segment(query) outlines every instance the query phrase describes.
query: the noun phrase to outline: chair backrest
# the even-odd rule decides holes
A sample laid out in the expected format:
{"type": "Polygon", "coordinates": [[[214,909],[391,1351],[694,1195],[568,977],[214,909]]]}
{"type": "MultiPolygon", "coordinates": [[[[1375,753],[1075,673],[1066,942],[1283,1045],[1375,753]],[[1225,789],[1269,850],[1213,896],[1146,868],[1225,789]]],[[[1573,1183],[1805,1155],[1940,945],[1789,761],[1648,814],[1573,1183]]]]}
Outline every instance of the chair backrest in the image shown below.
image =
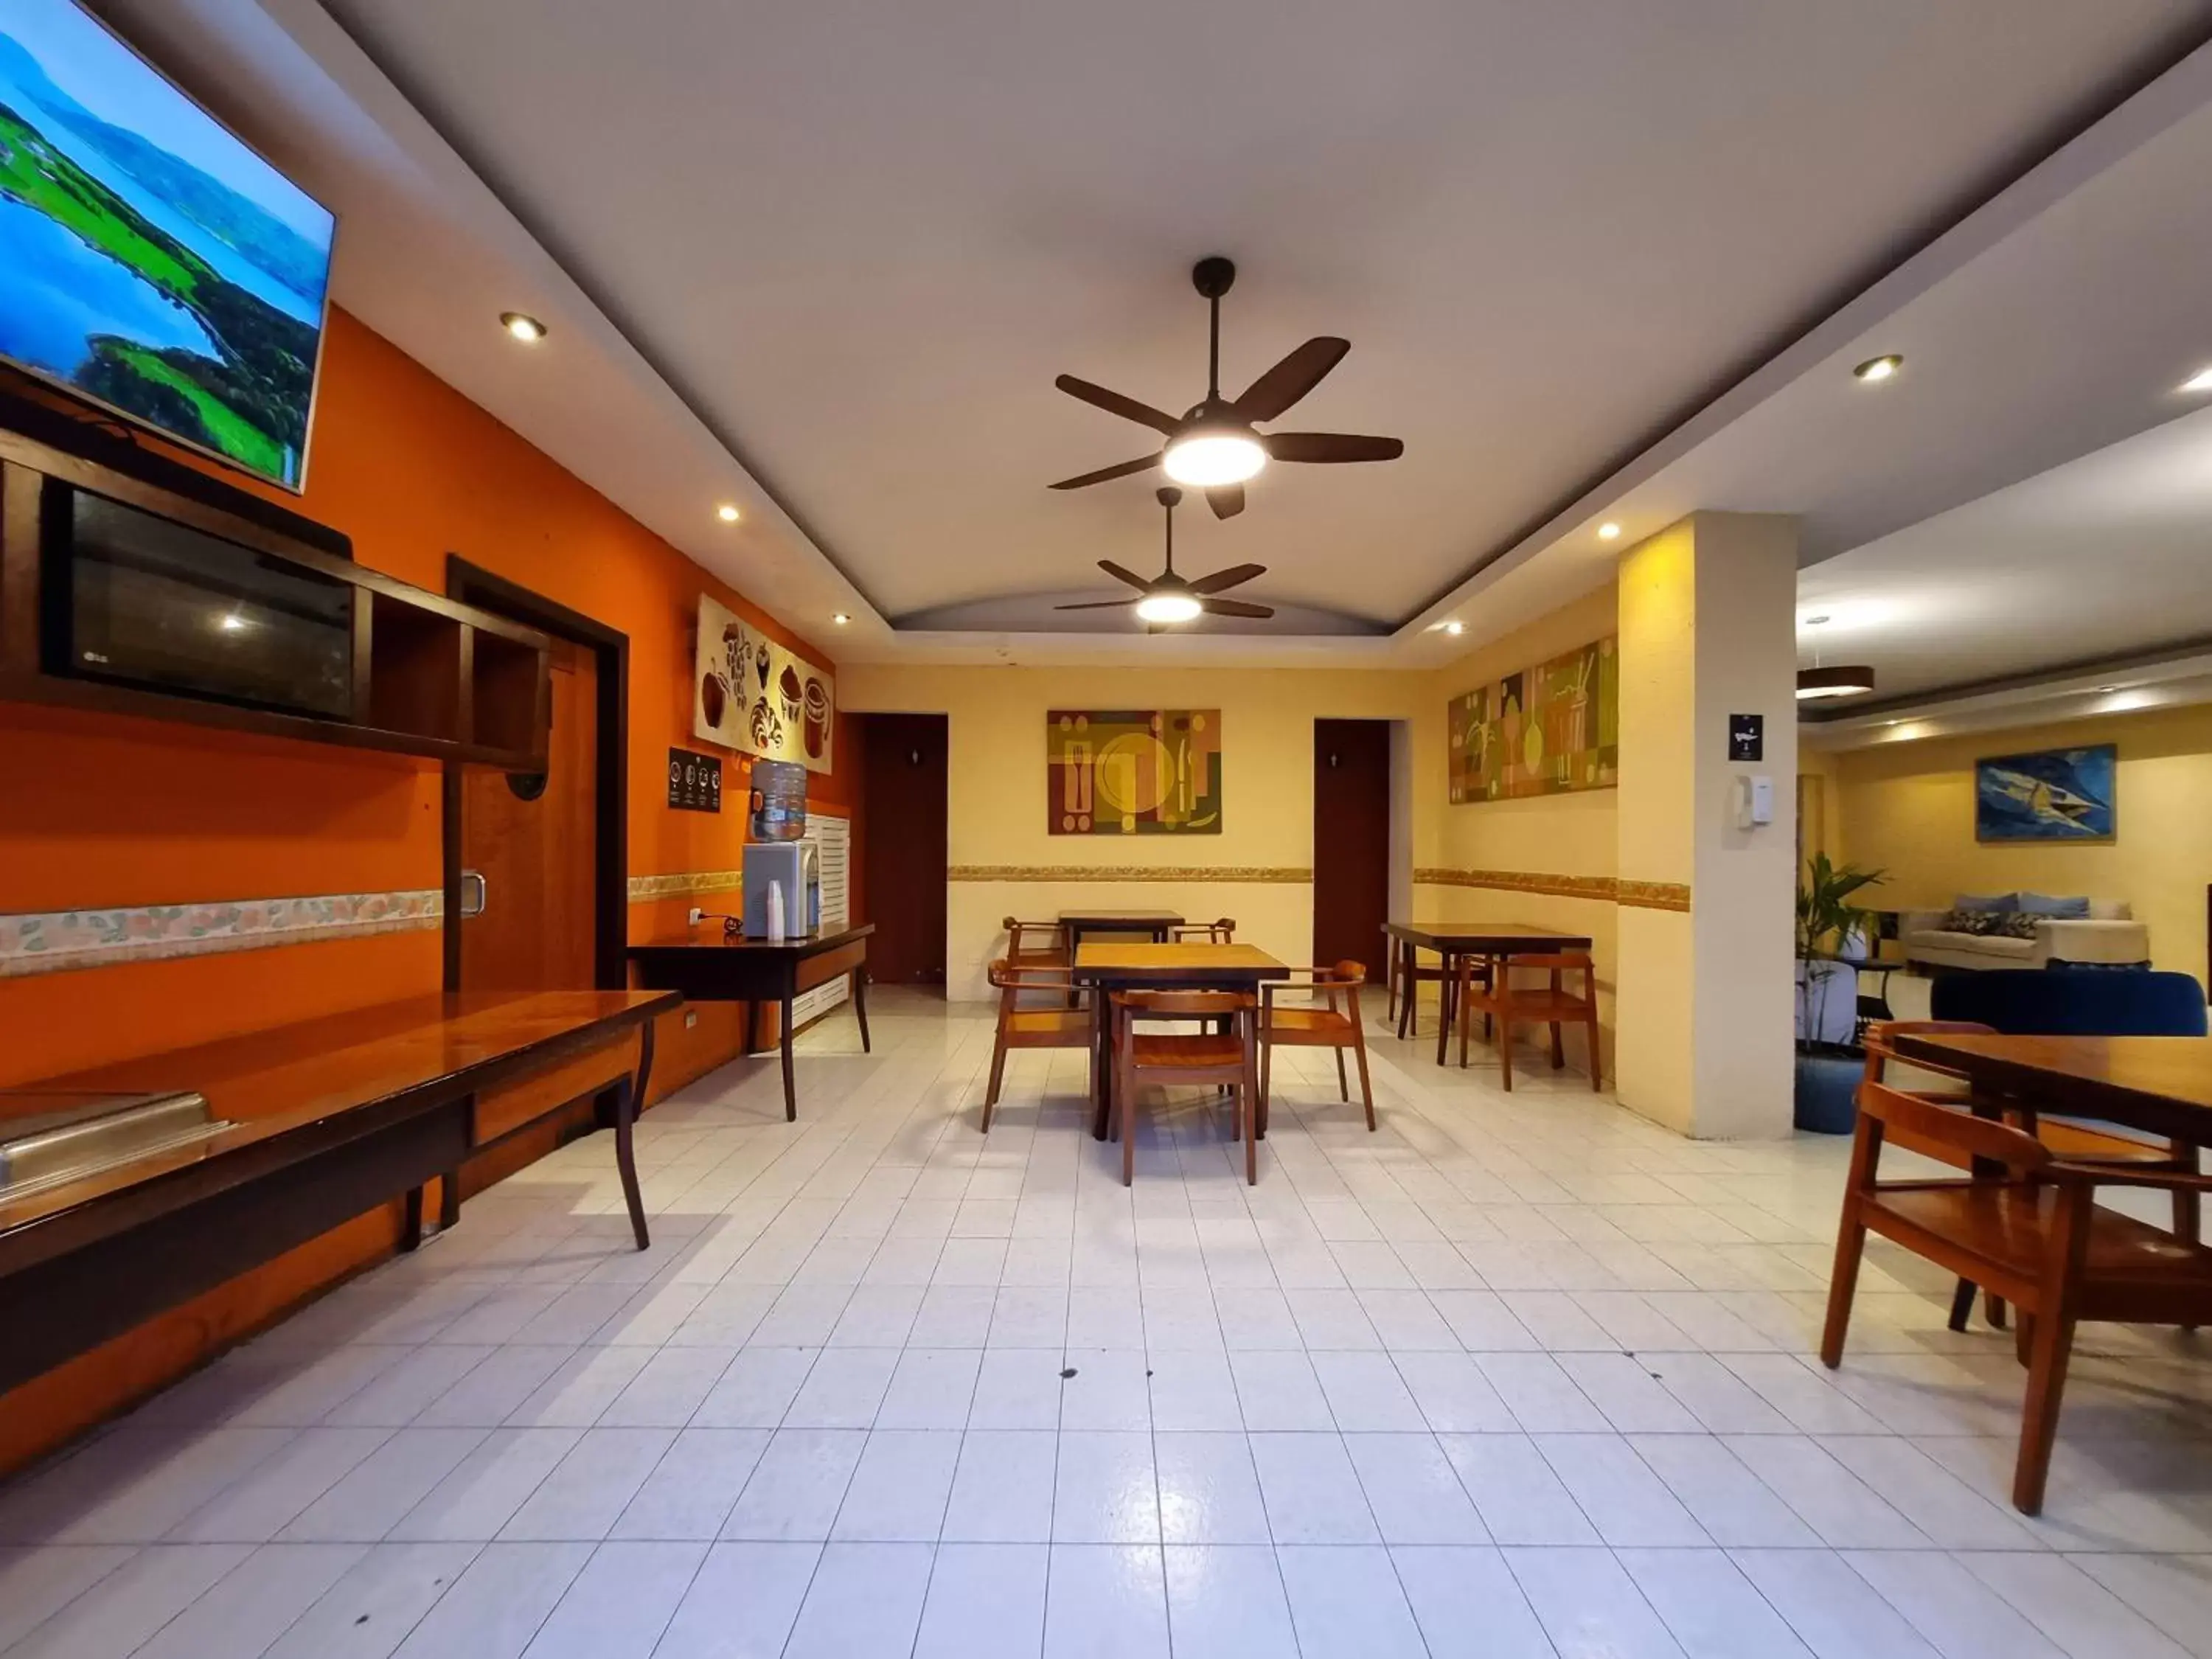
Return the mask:
{"type": "Polygon", "coordinates": [[[1062,966],[1025,964],[1012,958],[1000,958],[988,964],[987,978],[991,986],[1010,992],[1032,990],[1061,991],[1084,988],[1074,986],[1071,969],[1062,966]]]}
{"type": "Polygon", "coordinates": [[[1025,921],[1009,916],[1003,920],[1002,926],[1009,939],[1008,959],[1018,963],[1025,957],[1035,957],[1064,951],[1066,942],[1065,928],[1057,921],[1025,921]],[[1023,935],[1042,936],[1047,942],[1024,946],[1023,935]]]}
{"type": "Polygon", "coordinates": [[[1254,1000],[1244,993],[1215,990],[1135,990],[1113,993],[1114,1005],[1133,1014],[1166,1016],[1215,1016],[1242,1012],[1254,1006],[1254,1000]]]}
{"type": "MultiPolygon", "coordinates": [[[[1887,1062],[1898,1058],[1891,1043],[1897,1035],[1996,1035],[1993,1027],[1971,1021],[1932,1019],[1922,1021],[1881,1021],[1869,1024],[1863,1037],[1866,1081],[1878,1084],[1885,1079],[1887,1062]]],[[[1907,1062],[1948,1076],[1959,1075],[1923,1060],[1907,1062]]]]}
{"type": "MultiPolygon", "coordinates": [[[[2055,1162],[2054,1155],[2034,1136],[1997,1120],[1983,1118],[1905,1093],[1875,1081],[1861,1084],[1857,1095],[1861,1135],[1865,1135],[1869,1121],[1897,1130],[1899,1141],[1919,1150],[1924,1146],[1947,1162],[1964,1164],[1978,1158],[2000,1163],[2014,1174],[2028,1174],[2045,1170],[2055,1162]]],[[[1862,1177],[1861,1185],[1872,1185],[1879,1144],[1869,1150],[1863,1171],[1855,1160],[1854,1169],[1862,1177]]]]}
{"type": "Polygon", "coordinates": [[[2043,969],[1965,971],[1940,975],[1930,984],[1930,1012],[1937,1019],[1978,1022],[2002,1034],[2030,1036],[2206,1036],[2209,1013],[2202,985],[2190,974],[2176,972],[2043,969]]]}
{"type": "Polygon", "coordinates": [[[1170,927],[1170,932],[1171,939],[1176,942],[1201,938],[1210,943],[1226,944],[1234,943],[1235,920],[1229,918],[1221,918],[1211,922],[1187,923],[1170,927]]]}

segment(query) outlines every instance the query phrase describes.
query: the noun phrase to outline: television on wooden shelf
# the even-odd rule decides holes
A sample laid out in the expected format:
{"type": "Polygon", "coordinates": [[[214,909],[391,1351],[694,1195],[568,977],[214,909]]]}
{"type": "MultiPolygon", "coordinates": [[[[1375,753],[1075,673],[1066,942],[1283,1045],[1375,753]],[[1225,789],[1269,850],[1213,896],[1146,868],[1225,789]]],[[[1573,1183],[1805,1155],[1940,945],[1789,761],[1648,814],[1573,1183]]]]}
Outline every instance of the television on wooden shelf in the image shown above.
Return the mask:
{"type": "Polygon", "coordinates": [[[0,7],[0,360],[222,462],[296,490],[303,488],[335,226],[335,217],[163,77],[73,0],[7,0],[0,7]]]}

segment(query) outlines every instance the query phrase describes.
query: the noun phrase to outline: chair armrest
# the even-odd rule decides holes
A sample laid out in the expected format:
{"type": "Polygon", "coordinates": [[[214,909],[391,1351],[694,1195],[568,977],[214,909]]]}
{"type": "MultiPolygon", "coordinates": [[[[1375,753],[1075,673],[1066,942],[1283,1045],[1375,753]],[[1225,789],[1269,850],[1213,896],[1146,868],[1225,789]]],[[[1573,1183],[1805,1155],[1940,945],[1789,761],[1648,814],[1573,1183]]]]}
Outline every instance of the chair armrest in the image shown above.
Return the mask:
{"type": "Polygon", "coordinates": [[[2036,924],[2036,939],[2040,956],[2071,962],[2099,963],[2141,962],[2149,959],[2147,925],[2137,921],[2070,919],[2043,919],[2036,924]]]}
{"type": "Polygon", "coordinates": [[[2114,1186],[2195,1192],[2212,1192],[2212,1176],[2182,1170],[2167,1170],[2130,1165],[2083,1164],[2056,1160],[2039,1173],[2065,1176],[2100,1188],[2114,1186]]]}

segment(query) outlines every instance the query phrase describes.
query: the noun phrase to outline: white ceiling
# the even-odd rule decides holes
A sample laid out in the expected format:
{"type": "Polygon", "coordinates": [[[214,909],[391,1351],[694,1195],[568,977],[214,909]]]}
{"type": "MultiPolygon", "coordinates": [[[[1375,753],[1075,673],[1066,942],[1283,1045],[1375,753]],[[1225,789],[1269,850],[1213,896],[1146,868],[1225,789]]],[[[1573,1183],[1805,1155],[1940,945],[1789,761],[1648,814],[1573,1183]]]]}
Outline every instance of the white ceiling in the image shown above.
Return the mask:
{"type": "Polygon", "coordinates": [[[1827,661],[1873,665],[1881,700],[2025,673],[2066,662],[2083,662],[2212,639],[2212,406],[1850,551],[1805,571],[1800,584],[1800,648],[1825,651],[1827,661]]]}
{"type": "Polygon", "coordinates": [[[647,524],[844,659],[1425,664],[1445,659],[1607,578],[1618,548],[1700,506],[1801,514],[1809,594],[1893,621],[1858,636],[1891,694],[2208,632],[2190,537],[2192,420],[2173,383],[2212,360],[2212,49],[2198,51],[2053,153],[2090,110],[2212,30],[2212,0],[1674,3],[1389,5],[1285,19],[1256,1],[1115,11],[983,0],[945,9],[738,8],[702,0],[91,0],[122,31],[342,214],[339,301],[647,524]],[[1146,434],[1050,389],[1066,368],[1174,408],[1201,389],[1204,313],[1183,272],[1217,247],[1245,268],[1227,311],[1224,378],[1235,386],[1310,332],[1346,332],[1354,353],[1285,424],[1397,433],[1409,456],[1384,467],[1275,469],[1238,521],[1183,514],[1178,562],[1194,570],[1254,557],[1276,568],[1248,592],[1285,606],[1272,631],[1142,635],[1111,612],[1087,640],[1037,631],[1100,556],[1150,569],[1158,555],[1151,478],[1054,496],[1049,478],[1142,452],[1146,434]],[[517,349],[491,324],[512,306],[554,325],[544,347],[517,349]],[[1903,349],[1908,373],[1875,392],[1849,380],[1852,362],[1903,349]]]}
{"type": "Polygon", "coordinates": [[[1543,6],[1416,0],[1288,10],[1261,0],[969,1],[950,6],[732,6],[721,0],[325,0],[331,12],[794,519],[887,616],[1079,588],[1099,556],[1143,566],[1157,539],[1148,477],[1060,496],[1046,482],[1145,452],[1147,434],[1053,391],[1067,369],[1175,410],[1203,391],[1204,311],[1185,276],[1198,254],[1228,252],[1244,271],[1225,308],[1224,378],[1234,388],[1310,333],[1343,332],[1355,349],[1287,424],[1402,435],[1407,457],[1387,466],[1273,469],[1237,522],[1192,526],[1191,567],[1255,558],[1273,567],[1252,596],[1395,623],[1894,260],[1905,245],[1984,195],[2111,89],[2201,30],[2207,8],[2166,0],[1579,0],[1543,6]]]}

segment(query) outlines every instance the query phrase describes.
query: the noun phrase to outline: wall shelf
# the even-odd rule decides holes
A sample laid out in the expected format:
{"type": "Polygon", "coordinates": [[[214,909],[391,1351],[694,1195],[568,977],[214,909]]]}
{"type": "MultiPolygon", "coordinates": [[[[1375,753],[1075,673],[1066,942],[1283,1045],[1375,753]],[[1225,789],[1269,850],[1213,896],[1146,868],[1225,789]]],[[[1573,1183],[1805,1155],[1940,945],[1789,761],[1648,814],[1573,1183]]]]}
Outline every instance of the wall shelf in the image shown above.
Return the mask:
{"type": "Polygon", "coordinates": [[[544,770],[549,749],[550,641],[535,630],[364,568],[264,524],[0,429],[0,701],[69,707],[481,765],[521,774],[544,770]],[[55,638],[61,607],[45,589],[49,580],[68,580],[66,524],[72,492],[100,497],[350,588],[352,611],[349,714],[323,716],[68,672],[66,642],[55,638]]]}

